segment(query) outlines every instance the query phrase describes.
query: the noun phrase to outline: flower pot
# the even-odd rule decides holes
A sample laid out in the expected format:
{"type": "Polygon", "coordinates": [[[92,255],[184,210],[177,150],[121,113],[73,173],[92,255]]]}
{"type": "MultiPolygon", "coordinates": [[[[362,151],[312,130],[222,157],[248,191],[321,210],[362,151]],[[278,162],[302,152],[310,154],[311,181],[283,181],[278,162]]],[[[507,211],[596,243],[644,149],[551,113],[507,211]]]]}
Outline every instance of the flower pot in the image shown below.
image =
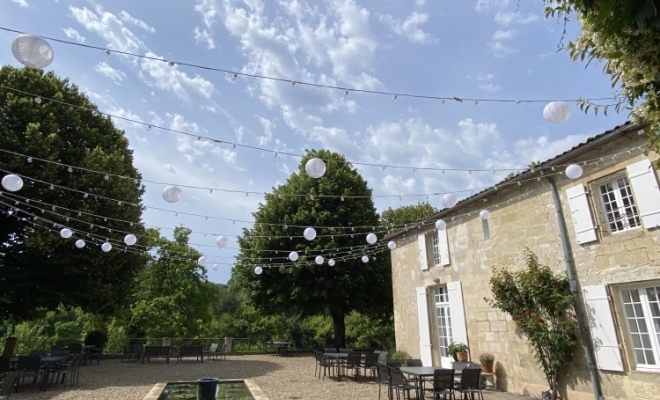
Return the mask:
{"type": "Polygon", "coordinates": [[[488,362],[490,363],[482,363],[482,372],[485,373],[493,373],[493,362],[488,362]]]}
{"type": "Polygon", "coordinates": [[[457,358],[459,362],[468,362],[468,353],[466,352],[460,352],[456,354],[457,358]]]}

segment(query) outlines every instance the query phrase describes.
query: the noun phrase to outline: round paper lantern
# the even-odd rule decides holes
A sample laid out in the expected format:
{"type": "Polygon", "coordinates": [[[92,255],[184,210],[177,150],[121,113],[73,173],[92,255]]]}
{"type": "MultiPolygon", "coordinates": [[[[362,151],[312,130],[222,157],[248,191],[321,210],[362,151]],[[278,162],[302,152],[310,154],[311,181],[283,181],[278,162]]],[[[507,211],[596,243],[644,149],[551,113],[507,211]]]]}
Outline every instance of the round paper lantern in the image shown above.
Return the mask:
{"type": "Polygon", "coordinates": [[[396,248],[396,242],[392,241],[388,242],[388,245],[387,245],[390,250],[392,250],[396,248]]]}
{"type": "Polygon", "coordinates": [[[298,253],[294,251],[295,252],[291,252],[288,257],[290,260],[294,262],[298,260],[299,257],[298,253]]]}
{"type": "Polygon", "coordinates": [[[569,118],[571,113],[569,105],[567,103],[558,101],[554,101],[547,104],[543,111],[543,116],[545,120],[551,123],[560,123],[565,122],[569,118]]]}
{"type": "Polygon", "coordinates": [[[565,172],[566,176],[572,179],[577,179],[581,177],[583,173],[583,171],[582,167],[576,164],[571,164],[566,168],[565,172]]]}
{"type": "Polygon", "coordinates": [[[52,48],[48,42],[39,36],[28,34],[22,34],[15,38],[12,44],[12,53],[19,62],[29,67],[43,69],[52,63],[54,57],[54,53],[52,48]]]}
{"type": "Polygon", "coordinates": [[[368,263],[369,259],[369,257],[365,255],[363,256],[362,257],[362,262],[364,263],[368,263]]]}
{"type": "Polygon", "coordinates": [[[107,252],[111,251],[112,247],[112,245],[111,244],[106,242],[107,243],[103,243],[101,247],[102,251],[107,252]]]}
{"type": "Polygon", "coordinates": [[[373,233],[369,233],[366,237],[367,242],[370,244],[375,244],[377,241],[377,236],[373,233]]]}
{"type": "Polygon", "coordinates": [[[219,271],[220,267],[220,265],[218,264],[214,264],[213,266],[213,270],[215,271],[219,271]]]}
{"type": "Polygon", "coordinates": [[[334,259],[330,259],[328,262],[328,265],[332,267],[333,266],[335,265],[335,261],[334,259]]]}
{"type": "Polygon", "coordinates": [[[485,220],[489,219],[490,215],[490,212],[487,210],[483,210],[479,212],[481,213],[479,214],[481,219],[485,220]]]}
{"type": "Polygon", "coordinates": [[[303,233],[304,238],[310,241],[314,240],[316,236],[316,230],[313,228],[309,227],[304,230],[304,235],[303,233]]]}
{"type": "Polygon", "coordinates": [[[437,230],[445,230],[447,225],[445,221],[441,219],[440,219],[435,222],[435,226],[437,230]]]}
{"type": "Polygon", "coordinates": [[[124,243],[129,246],[135,245],[137,241],[137,237],[136,236],[132,234],[127,234],[124,239],[124,243]]]}
{"type": "Polygon", "coordinates": [[[227,246],[228,242],[228,238],[224,236],[220,236],[216,239],[216,243],[218,247],[222,248],[227,246]]]}
{"type": "Polygon", "coordinates": [[[71,237],[72,236],[72,232],[71,230],[67,228],[63,228],[60,232],[61,237],[65,239],[67,239],[71,237]]]}
{"type": "Polygon", "coordinates": [[[442,198],[442,203],[445,208],[450,208],[454,207],[457,203],[457,199],[455,195],[451,193],[447,193],[449,194],[445,194],[442,198]]]}
{"type": "Polygon", "coordinates": [[[262,274],[263,270],[262,268],[258,266],[254,270],[255,274],[259,275],[262,274]]]}
{"type": "Polygon", "coordinates": [[[19,190],[23,187],[23,181],[21,177],[14,174],[10,174],[3,177],[2,181],[2,185],[4,189],[11,192],[15,192],[19,190]]]}
{"type": "Polygon", "coordinates": [[[320,255],[315,258],[315,260],[316,264],[321,265],[323,264],[324,260],[324,258],[320,255]]]}
{"type": "Polygon", "coordinates": [[[75,242],[75,246],[78,248],[82,249],[85,245],[85,241],[81,239],[79,239],[75,242]]]}
{"type": "Polygon", "coordinates": [[[316,158],[312,158],[306,163],[305,168],[306,173],[312,178],[317,179],[321,177],[325,174],[326,170],[326,166],[323,160],[316,158]]]}
{"type": "Polygon", "coordinates": [[[182,192],[180,188],[176,186],[172,185],[163,189],[163,193],[162,194],[164,200],[169,203],[174,203],[178,202],[181,198],[182,196],[182,192]]]}
{"type": "Polygon", "coordinates": [[[205,266],[207,262],[207,257],[205,256],[200,256],[197,261],[198,265],[203,266],[205,266]]]}

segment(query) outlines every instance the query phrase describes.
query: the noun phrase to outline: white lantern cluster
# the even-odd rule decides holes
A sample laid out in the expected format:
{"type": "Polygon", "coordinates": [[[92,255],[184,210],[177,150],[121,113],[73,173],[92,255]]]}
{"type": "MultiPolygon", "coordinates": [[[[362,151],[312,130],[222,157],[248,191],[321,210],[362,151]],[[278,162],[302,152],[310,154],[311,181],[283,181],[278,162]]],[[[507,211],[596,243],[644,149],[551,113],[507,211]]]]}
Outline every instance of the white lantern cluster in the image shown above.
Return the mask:
{"type": "Polygon", "coordinates": [[[75,242],[75,246],[80,249],[84,248],[86,243],[85,242],[84,240],[80,239],[79,239],[75,242]]]}
{"type": "Polygon", "coordinates": [[[482,210],[479,215],[482,220],[488,220],[490,216],[490,212],[487,210],[482,210]]]}
{"type": "Polygon", "coordinates": [[[34,68],[43,69],[52,63],[54,57],[54,53],[52,48],[48,42],[42,38],[38,36],[30,34],[22,34],[15,38],[12,44],[12,53],[17,60],[24,65],[34,68]]]}
{"type": "Polygon", "coordinates": [[[445,208],[450,208],[454,207],[457,203],[458,201],[455,195],[451,193],[447,193],[449,194],[445,194],[442,198],[442,203],[445,208]]]}
{"type": "Polygon", "coordinates": [[[11,192],[15,192],[20,190],[23,186],[23,181],[21,177],[17,175],[13,174],[8,174],[2,178],[1,184],[4,189],[11,192]]]}
{"type": "Polygon", "coordinates": [[[304,230],[303,235],[306,240],[311,241],[315,239],[317,234],[315,229],[311,227],[309,227],[304,230]]]}
{"type": "Polygon", "coordinates": [[[569,118],[571,113],[569,105],[567,103],[559,101],[554,101],[547,104],[544,108],[543,112],[543,116],[545,120],[551,123],[560,123],[565,122],[569,118]]]}
{"type": "Polygon", "coordinates": [[[571,164],[566,168],[565,172],[566,176],[570,178],[571,179],[577,179],[581,177],[583,173],[583,171],[582,167],[577,164],[571,164]]]}
{"type": "Polygon", "coordinates": [[[317,179],[321,177],[325,174],[326,170],[326,166],[323,160],[316,158],[312,158],[306,162],[305,169],[306,173],[312,178],[317,179]]]}
{"type": "Polygon", "coordinates": [[[445,230],[447,226],[445,221],[441,219],[440,219],[435,222],[435,228],[438,230],[445,230]]]}
{"type": "Polygon", "coordinates": [[[288,257],[292,262],[296,262],[297,261],[299,257],[298,253],[294,251],[295,252],[291,252],[288,257]]]}
{"type": "Polygon", "coordinates": [[[224,236],[220,236],[216,239],[216,243],[218,247],[223,248],[227,246],[228,244],[228,238],[224,236]]]}
{"type": "Polygon", "coordinates": [[[172,185],[171,185],[164,188],[162,194],[164,200],[169,203],[174,203],[178,202],[181,198],[182,196],[182,192],[180,188],[176,186],[172,185]]]}
{"type": "Polygon", "coordinates": [[[213,270],[215,271],[219,271],[220,267],[220,265],[218,264],[214,264],[213,266],[213,270]]]}
{"type": "Polygon", "coordinates": [[[60,236],[65,239],[71,238],[71,237],[73,233],[70,229],[66,228],[63,228],[60,232],[60,236]]]}
{"type": "Polygon", "coordinates": [[[254,270],[255,274],[258,275],[262,274],[263,270],[262,267],[257,266],[254,270]]]}
{"type": "Polygon", "coordinates": [[[392,241],[389,241],[387,245],[390,250],[394,250],[396,247],[396,242],[392,241]]]}
{"type": "Polygon", "coordinates": [[[110,243],[106,242],[107,243],[103,243],[101,247],[102,251],[107,252],[111,251],[112,247],[112,245],[110,243]]]}
{"type": "Polygon", "coordinates": [[[205,256],[200,256],[197,261],[198,265],[202,266],[206,266],[207,262],[207,257],[205,256]]]}
{"type": "Polygon", "coordinates": [[[318,255],[315,259],[315,263],[319,265],[322,265],[324,262],[324,258],[322,256],[318,255]]]}
{"type": "Polygon", "coordinates": [[[369,259],[369,257],[365,255],[363,256],[362,257],[362,262],[364,263],[368,263],[369,259]]]}
{"type": "Polygon", "coordinates": [[[366,239],[367,243],[371,244],[375,244],[377,241],[378,240],[376,234],[372,233],[369,233],[366,237],[366,239]]]}
{"type": "Polygon", "coordinates": [[[128,246],[130,246],[135,245],[137,241],[137,237],[133,234],[127,234],[124,239],[124,243],[128,246]]]}
{"type": "Polygon", "coordinates": [[[335,265],[335,261],[334,259],[330,259],[328,262],[328,265],[332,267],[333,266],[335,265]]]}

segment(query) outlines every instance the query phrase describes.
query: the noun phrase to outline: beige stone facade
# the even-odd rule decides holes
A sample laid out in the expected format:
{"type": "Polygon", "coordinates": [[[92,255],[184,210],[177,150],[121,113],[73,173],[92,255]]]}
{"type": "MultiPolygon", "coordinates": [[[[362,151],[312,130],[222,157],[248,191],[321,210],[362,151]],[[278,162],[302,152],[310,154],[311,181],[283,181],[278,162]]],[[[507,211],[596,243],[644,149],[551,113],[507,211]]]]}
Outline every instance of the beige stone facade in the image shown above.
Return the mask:
{"type": "MultiPolygon", "coordinates": [[[[446,242],[431,223],[412,228],[393,236],[398,246],[392,253],[393,293],[397,349],[407,351],[413,358],[424,358],[425,335],[430,336],[432,365],[447,365],[447,359],[441,357],[442,348],[440,335],[444,324],[452,328],[453,339],[461,336],[464,328],[472,360],[477,362],[480,352],[493,352],[496,358],[497,389],[523,394],[539,395],[547,386],[544,376],[537,366],[530,348],[506,315],[489,307],[483,297],[490,297],[489,282],[492,267],[519,268],[523,266],[523,249],[528,248],[535,252],[540,261],[559,273],[566,270],[556,210],[549,183],[535,170],[514,178],[522,184],[502,185],[494,192],[476,196],[437,216],[447,222],[446,242]],[[491,212],[486,224],[478,215],[483,208],[491,212]],[[426,310],[419,305],[425,295],[427,303],[426,310]],[[426,312],[428,326],[420,318],[426,312]],[[423,234],[425,247],[421,245],[419,234],[423,234]],[[452,300],[452,289],[460,288],[452,300]],[[425,257],[428,263],[425,269],[421,266],[425,257]]],[[[599,350],[598,369],[603,397],[608,400],[660,399],[660,359],[641,358],[660,355],[660,307],[660,303],[647,296],[643,307],[650,334],[637,339],[651,339],[651,344],[633,342],[631,323],[641,323],[642,318],[634,320],[624,310],[624,291],[631,288],[647,294],[651,288],[660,288],[660,228],[644,225],[641,221],[655,221],[648,213],[659,196],[657,171],[653,169],[656,187],[642,187],[638,184],[651,182],[648,175],[641,181],[631,175],[630,166],[645,160],[654,161],[659,157],[655,154],[644,155],[645,136],[639,127],[628,124],[543,164],[540,168],[556,182],[581,289],[594,288],[595,292],[579,292],[584,299],[604,287],[607,295],[587,301],[596,346],[599,350]],[[620,183],[628,182],[638,211],[639,225],[627,217],[616,219],[612,228],[606,214],[601,186],[620,178],[620,183]],[[580,209],[567,194],[567,190],[579,185],[586,189],[587,208],[580,209]],[[578,180],[572,180],[559,173],[571,162],[583,165],[584,173],[578,180]],[[590,215],[594,229],[585,231],[577,220],[586,215],[590,215]],[[596,240],[583,239],[592,233],[596,240]],[[584,244],[578,243],[577,230],[584,244]]],[[[594,399],[584,354],[580,346],[562,389],[564,396],[571,400],[594,399]]],[[[620,207],[623,199],[616,197],[620,207]]],[[[655,209],[660,210],[659,200],[655,209]]]]}

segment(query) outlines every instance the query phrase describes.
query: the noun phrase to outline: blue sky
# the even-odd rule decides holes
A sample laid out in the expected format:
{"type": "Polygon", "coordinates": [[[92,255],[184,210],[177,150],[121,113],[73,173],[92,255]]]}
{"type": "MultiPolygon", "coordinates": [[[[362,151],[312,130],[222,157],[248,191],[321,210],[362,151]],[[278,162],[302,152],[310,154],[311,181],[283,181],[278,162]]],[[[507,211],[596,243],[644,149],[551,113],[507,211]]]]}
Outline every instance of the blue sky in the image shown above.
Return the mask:
{"type": "MultiPolygon", "coordinates": [[[[563,25],[544,18],[542,0],[515,1],[511,0],[454,0],[450,1],[398,0],[222,0],[156,1],[12,0],[3,2],[0,25],[12,29],[124,51],[260,75],[365,89],[467,98],[562,99],[610,97],[615,94],[601,67],[573,63],[566,52],[556,53],[563,25]]],[[[550,124],[541,117],[544,104],[455,103],[384,96],[343,92],[247,78],[232,79],[227,74],[139,59],[54,42],[55,60],[48,68],[78,84],[103,111],[170,128],[274,150],[300,153],[309,148],[325,148],[343,153],[351,161],[441,168],[488,169],[521,168],[536,160],[544,160],[626,120],[626,115],[586,116],[573,104],[571,118],[564,124],[550,124]]],[[[300,160],[294,158],[203,141],[124,122],[115,122],[125,132],[135,153],[135,163],[145,179],[189,185],[264,192],[285,181],[300,160]]],[[[358,166],[377,196],[443,192],[490,186],[508,173],[425,172],[358,166]]],[[[162,185],[147,184],[144,205],[238,220],[250,220],[262,196],[185,189],[181,202],[170,206],[161,199],[162,185]]],[[[173,228],[181,223],[196,231],[237,235],[245,224],[185,216],[150,210],[143,217],[147,224],[173,228]]],[[[214,248],[215,237],[194,233],[191,239],[209,259],[209,279],[226,283],[237,244],[232,236],[227,249],[214,248]],[[223,264],[218,272],[210,269],[213,263],[223,264]]],[[[9,50],[15,35],[0,31],[0,63],[18,65],[9,50]]],[[[375,198],[378,209],[419,202],[425,198],[375,198]]],[[[576,24],[569,25],[568,39],[578,32],[576,24]]],[[[432,205],[441,208],[438,198],[431,198],[432,205]]]]}

